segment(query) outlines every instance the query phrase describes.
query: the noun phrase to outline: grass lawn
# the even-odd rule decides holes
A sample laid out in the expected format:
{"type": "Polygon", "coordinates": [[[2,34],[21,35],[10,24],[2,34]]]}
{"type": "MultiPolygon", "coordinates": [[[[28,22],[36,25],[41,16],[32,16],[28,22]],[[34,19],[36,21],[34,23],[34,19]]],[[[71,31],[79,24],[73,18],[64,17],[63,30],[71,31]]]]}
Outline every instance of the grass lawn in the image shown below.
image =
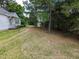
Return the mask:
{"type": "Polygon", "coordinates": [[[21,32],[25,31],[27,29],[22,28],[24,29],[21,28],[21,29],[12,30],[0,31],[0,59],[23,59],[20,57],[22,56],[21,52],[20,47],[22,43],[24,40],[21,39],[24,37],[20,37],[20,36],[24,34],[23,32],[23,34],[21,32]],[[20,32],[22,34],[18,35],[20,32]],[[13,38],[11,37],[16,36],[13,38]],[[21,56],[20,56],[20,55],[21,55],[21,56]]]}
{"type": "Polygon", "coordinates": [[[0,40],[2,40],[7,39],[16,34],[17,34],[19,29],[15,29],[17,30],[12,30],[0,31],[0,40]]]}
{"type": "Polygon", "coordinates": [[[44,32],[44,31],[34,28],[29,28],[25,29],[20,29],[19,32],[17,28],[17,30],[12,30],[4,31],[0,33],[1,38],[0,39],[0,59],[79,59],[79,43],[77,41],[71,40],[74,38],[69,38],[56,34],[49,34],[44,32]],[[10,34],[12,35],[9,35],[10,34]]]}

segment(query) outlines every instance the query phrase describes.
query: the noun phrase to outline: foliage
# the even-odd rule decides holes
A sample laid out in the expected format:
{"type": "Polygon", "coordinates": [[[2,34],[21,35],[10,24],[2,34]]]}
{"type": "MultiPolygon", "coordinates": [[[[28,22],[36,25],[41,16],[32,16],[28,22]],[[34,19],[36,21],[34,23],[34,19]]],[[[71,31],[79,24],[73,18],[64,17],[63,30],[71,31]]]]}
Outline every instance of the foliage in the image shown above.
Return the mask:
{"type": "Polygon", "coordinates": [[[46,12],[39,13],[41,12],[37,13],[37,15],[38,19],[36,20],[39,20],[40,18],[40,21],[44,23],[44,22],[48,21],[48,13],[46,12]]]}
{"type": "Polygon", "coordinates": [[[21,5],[17,5],[19,4],[12,2],[14,3],[8,3],[7,8],[10,12],[16,12],[19,16],[19,14],[23,14],[24,10],[24,9],[21,5]]]}
{"type": "Polygon", "coordinates": [[[2,7],[4,4],[5,3],[5,4],[8,3],[8,0],[0,0],[0,6],[2,7]],[[5,1],[6,2],[4,2],[4,1],[5,1]]]}
{"type": "MultiPolygon", "coordinates": [[[[64,31],[70,31],[70,30],[75,28],[78,27],[78,23],[79,23],[78,19],[77,19],[79,15],[78,8],[77,6],[79,5],[74,3],[78,3],[79,1],[75,0],[68,0],[70,1],[65,0],[64,2],[56,2],[60,4],[55,4],[56,6],[55,5],[55,10],[54,11],[55,15],[53,15],[54,17],[53,17],[55,20],[54,19],[52,23],[55,23],[53,25],[56,25],[57,29],[64,31]],[[55,16],[56,16],[57,17],[55,17],[55,16]]],[[[54,28],[56,26],[52,27],[54,28]]],[[[53,13],[52,12],[52,14],[53,14],[53,13]]]]}
{"type": "Polygon", "coordinates": [[[28,23],[28,18],[24,16],[19,17],[21,18],[21,23],[22,25],[20,26],[25,27],[28,23]]]}
{"type": "MultiPolygon", "coordinates": [[[[54,29],[60,30],[63,31],[70,31],[72,29],[73,31],[74,28],[78,28],[79,23],[78,25],[79,21],[78,22],[79,14],[79,0],[30,0],[31,3],[34,8],[35,9],[30,10],[35,13],[32,13],[34,14],[30,16],[34,17],[32,16],[40,16],[38,17],[43,16],[41,17],[49,19],[48,20],[48,22],[46,20],[46,23],[50,23],[48,24],[50,25],[49,28],[54,29]],[[47,12],[49,14],[46,16],[42,13],[47,12]],[[42,12],[41,11],[42,9],[42,12]]],[[[41,20],[43,21],[45,19],[41,20]]],[[[34,22],[34,19],[33,20],[34,22]]]]}
{"type": "Polygon", "coordinates": [[[14,2],[9,2],[7,5],[7,7],[8,11],[12,12],[16,12],[20,18],[21,20],[21,26],[24,26],[22,27],[26,26],[27,22],[27,18],[24,16],[23,15],[24,11],[24,7],[23,7],[20,5],[14,2]]]}
{"type": "Polygon", "coordinates": [[[29,20],[29,24],[32,25],[36,25],[37,23],[37,18],[32,11],[30,14],[29,20]]]}

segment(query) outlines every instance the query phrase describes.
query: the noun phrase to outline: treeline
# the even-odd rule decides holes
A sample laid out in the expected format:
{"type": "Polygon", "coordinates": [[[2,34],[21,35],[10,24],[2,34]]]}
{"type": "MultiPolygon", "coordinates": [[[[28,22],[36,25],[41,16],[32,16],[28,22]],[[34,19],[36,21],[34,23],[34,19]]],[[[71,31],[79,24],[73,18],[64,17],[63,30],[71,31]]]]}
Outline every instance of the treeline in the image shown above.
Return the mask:
{"type": "Polygon", "coordinates": [[[30,4],[27,4],[28,8],[31,12],[30,11],[31,15],[30,13],[30,19],[32,19],[32,21],[33,21],[37,20],[38,22],[38,17],[40,19],[43,27],[49,30],[50,33],[52,30],[57,30],[65,32],[75,32],[79,30],[79,0],[30,0],[30,4]],[[42,14],[45,13],[47,14],[42,14]]]}

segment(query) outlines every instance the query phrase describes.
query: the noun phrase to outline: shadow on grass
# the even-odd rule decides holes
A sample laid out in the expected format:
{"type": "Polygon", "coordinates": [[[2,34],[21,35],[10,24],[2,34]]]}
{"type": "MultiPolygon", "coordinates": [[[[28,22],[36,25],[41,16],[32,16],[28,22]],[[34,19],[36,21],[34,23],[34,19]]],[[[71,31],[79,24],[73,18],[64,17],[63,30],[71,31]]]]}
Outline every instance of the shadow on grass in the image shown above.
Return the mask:
{"type": "Polygon", "coordinates": [[[65,38],[71,38],[69,39],[75,41],[79,43],[79,33],[78,35],[76,31],[75,33],[73,32],[64,32],[56,30],[52,30],[51,32],[48,32],[48,29],[40,28],[37,27],[36,29],[39,29],[41,31],[45,32],[45,33],[53,35],[53,34],[64,37],[65,38]]]}

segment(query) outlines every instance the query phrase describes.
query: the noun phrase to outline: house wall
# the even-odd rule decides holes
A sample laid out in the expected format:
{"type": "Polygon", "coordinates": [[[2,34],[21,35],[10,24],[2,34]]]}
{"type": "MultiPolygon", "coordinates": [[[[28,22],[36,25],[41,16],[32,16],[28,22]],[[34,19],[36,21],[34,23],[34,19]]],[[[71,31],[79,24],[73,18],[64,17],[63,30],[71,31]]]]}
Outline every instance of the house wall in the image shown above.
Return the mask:
{"type": "Polygon", "coordinates": [[[19,18],[11,18],[10,21],[10,28],[16,28],[16,27],[21,25],[21,22],[19,18]]]}
{"type": "Polygon", "coordinates": [[[9,29],[10,26],[9,19],[8,17],[4,15],[0,15],[0,30],[4,30],[9,29]]]}
{"type": "Polygon", "coordinates": [[[15,18],[11,18],[10,21],[10,28],[16,28],[15,18]]]}
{"type": "Polygon", "coordinates": [[[15,20],[16,26],[20,26],[21,24],[21,20],[19,18],[15,18],[15,20]]]}

